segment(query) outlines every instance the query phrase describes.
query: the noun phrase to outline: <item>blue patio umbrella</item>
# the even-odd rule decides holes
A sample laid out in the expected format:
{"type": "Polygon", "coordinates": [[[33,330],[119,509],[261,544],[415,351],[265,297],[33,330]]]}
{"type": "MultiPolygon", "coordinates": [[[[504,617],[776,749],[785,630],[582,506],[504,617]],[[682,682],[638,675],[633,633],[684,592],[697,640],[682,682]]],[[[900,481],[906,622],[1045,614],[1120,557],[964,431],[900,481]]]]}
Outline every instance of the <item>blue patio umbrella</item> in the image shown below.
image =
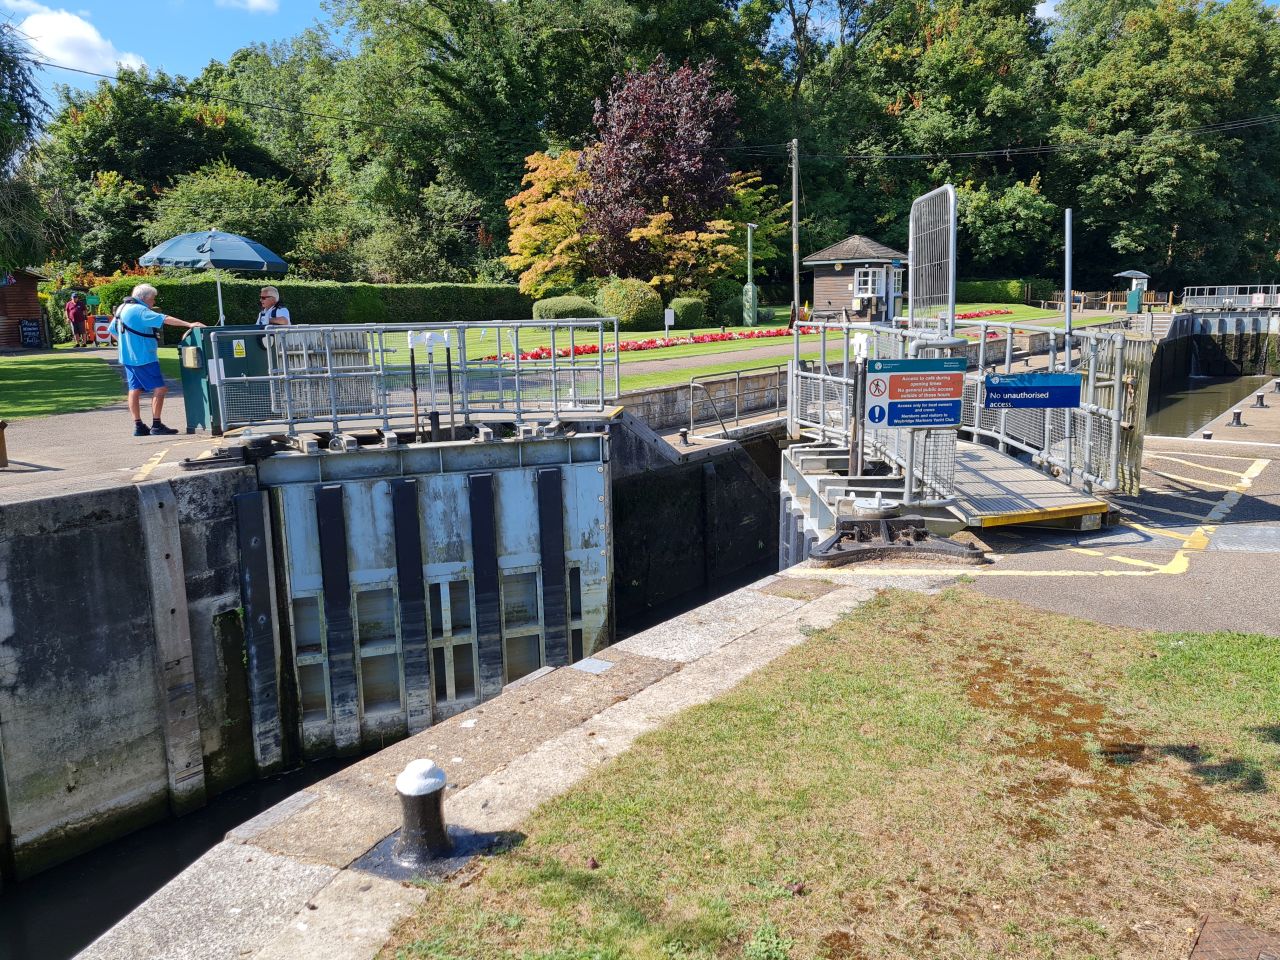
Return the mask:
{"type": "MultiPolygon", "coordinates": [[[[243,236],[217,231],[182,234],[159,244],[139,258],[140,265],[197,269],[224,269],[237,272],[259,274],[285,274],[288,269],[287,263],[280,257],[259,243],[243,236]]],[[[220,279],[215,278],[218,299],[219,325],[225,324],[220,279]]]]}

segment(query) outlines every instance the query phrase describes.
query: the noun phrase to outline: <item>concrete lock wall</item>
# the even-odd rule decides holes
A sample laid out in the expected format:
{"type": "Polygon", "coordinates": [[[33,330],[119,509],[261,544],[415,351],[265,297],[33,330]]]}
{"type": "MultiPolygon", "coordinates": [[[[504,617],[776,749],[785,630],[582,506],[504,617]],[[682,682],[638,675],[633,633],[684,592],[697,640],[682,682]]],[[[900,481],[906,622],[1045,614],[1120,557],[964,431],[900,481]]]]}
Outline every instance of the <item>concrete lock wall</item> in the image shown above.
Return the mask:
{"type": "Polygon", "coordinates": [[[787,381],[784,363],[781,375],[773,370],[742,374],[739,385],[732,376],[701,381],[706,391],[683,384],[625,393],[618,398],[618,404],[632,415],[644,421],[651,429],[658,430],[689,425],[691,401],[697,422],[714,422],[716,417],[707,395],[713,399],[716,412],[728,423],[735,414],[735,395],[741,395],[739,412],[743,414],[785,409],[787,381]]]}
{"type": "Polygon", "coordinates": [[[246,699],[235,622],[239,601],[235,540],[229,531],[231,493],[253,487],[253,471],[237,468],[154,483],[9,504],[0,514],[0,850],[6,873],[26,876],[146,823],[204,802],[205,789],[220,790],[249,778],[253,771],[241,758],[246,699]]]}

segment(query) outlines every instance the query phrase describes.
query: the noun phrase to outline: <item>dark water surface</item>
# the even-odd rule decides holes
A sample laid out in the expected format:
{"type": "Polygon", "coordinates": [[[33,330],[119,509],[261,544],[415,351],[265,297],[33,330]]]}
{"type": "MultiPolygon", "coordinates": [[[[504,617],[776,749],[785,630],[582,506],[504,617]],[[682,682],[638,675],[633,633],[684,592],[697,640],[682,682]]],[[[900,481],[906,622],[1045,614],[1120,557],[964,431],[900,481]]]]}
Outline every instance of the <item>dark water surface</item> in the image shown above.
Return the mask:
{"type": "Polygon", "coordinates": [[[1175,390],[1164,395],[1157,410],[1148,416],[1146,434],[1151,435],[1181,437],[1191,436],[1224,412],[1268,384],[1274,378],[1267,376],[1251,376],[1232,378],[1189,378],[1175,390]]]}
{"type": "Polygon", "coordinates": [[[80,951],[222,839],[227,832],[294,793],[340,770],[358,758],[315,761],[291,772],[234,789],[214,799],[207,807],[179,819],[157,823],[6,889],[0,896],[0,960],[66,960],[80,951]]]}

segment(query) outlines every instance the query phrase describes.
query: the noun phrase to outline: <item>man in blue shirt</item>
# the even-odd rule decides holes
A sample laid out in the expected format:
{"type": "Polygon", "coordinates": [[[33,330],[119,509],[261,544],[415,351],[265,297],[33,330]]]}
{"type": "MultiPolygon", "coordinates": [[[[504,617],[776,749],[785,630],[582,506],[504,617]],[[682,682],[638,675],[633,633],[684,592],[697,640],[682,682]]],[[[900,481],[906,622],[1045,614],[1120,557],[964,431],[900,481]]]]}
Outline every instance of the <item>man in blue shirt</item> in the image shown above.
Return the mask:
{"type": "Polygon", "coordinates": [[[126,372],[129,410],[135,421],[134,436],[165,435],[176,434],[179,430],[163,425],[161,413],[167,389],[158,359],[158,347],[162,336],[161,327],[166,324],[186,328],[202,327],[203,323],[186,321],[154,311],[158,291],[148,283],[134,286],[132,293],[117,309],[108,330],[119,341],[119,358],[126,372]],[[149,428],[140,418],[140,397],[143,392],[152,392],[152,423],[149,428]]]}

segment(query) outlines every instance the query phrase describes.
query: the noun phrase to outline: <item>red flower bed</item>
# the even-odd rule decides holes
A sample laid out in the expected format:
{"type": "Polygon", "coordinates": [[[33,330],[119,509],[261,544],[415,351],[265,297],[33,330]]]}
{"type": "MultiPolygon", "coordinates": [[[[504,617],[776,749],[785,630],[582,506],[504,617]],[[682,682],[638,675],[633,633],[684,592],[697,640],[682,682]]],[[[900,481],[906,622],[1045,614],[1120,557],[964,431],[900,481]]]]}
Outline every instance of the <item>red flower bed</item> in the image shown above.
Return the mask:
{"type": "MultiPolygon", "coordinates": [[[[790,336],[791,331],[786,328],[764,328],[733,332],[712,333],[678,337],[661,337],[621,341],[618,345],[619,352],[637,352],[686,345],[776,338],[790,336]]],[[[520,353],[520,360],[547,360],[553,356],[549,345],[520,353]]],[[[572,356],[587,356],[599,353],[599,343],[576,345],[572,351],[572,356]]],[[[570,357],[570,347],[561,347],[556,350],[557,357],[570,357]]],[[[802,326],[799,331],[803,334],[817,333],[816,329],[802,326]]],[[[605,343],[605,353],[613,352],[615,346],[611,343],[605,343]]],[[[514,359],[514,354],[503,354],[503,359],[514,359]]],[[[485,360],[496,360],[497,356],[488,356],[485,360]]]]}
{"type": "Polygon", "coordinates": [[[958,320],[968,320],[1003,315],[1011,315],[1014,311],[1007,309],[989,309],[985,310],[961,313],[957,313],[954,317],[958,320]]]}

